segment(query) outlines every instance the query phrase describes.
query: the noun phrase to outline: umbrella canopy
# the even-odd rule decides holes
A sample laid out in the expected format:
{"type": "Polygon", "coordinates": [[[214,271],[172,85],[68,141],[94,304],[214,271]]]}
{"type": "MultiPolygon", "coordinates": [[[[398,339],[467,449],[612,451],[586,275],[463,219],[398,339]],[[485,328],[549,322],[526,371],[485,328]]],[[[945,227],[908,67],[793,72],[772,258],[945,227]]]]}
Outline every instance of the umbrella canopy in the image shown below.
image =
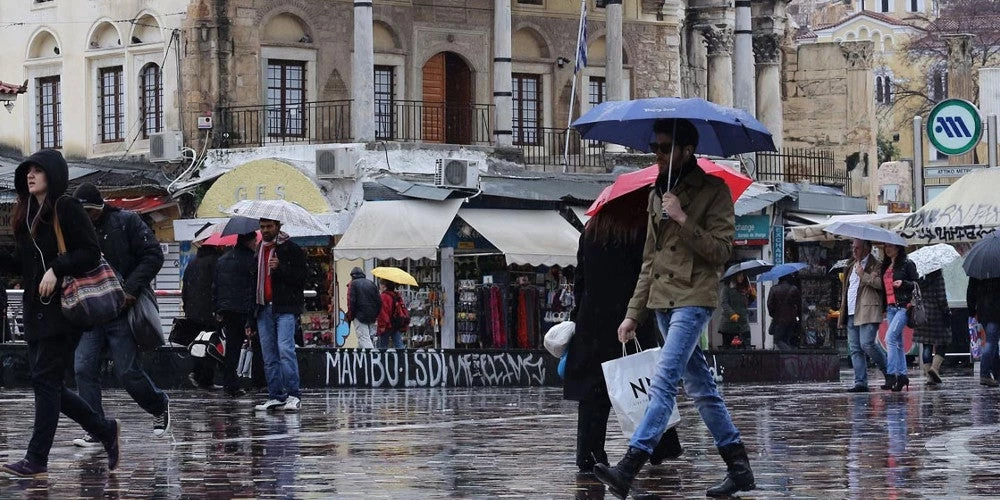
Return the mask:
{"type": "Polygon", "coordinates": [[[699,98],[689,98],[658,97],[625,101],[609,101],[596,106],[579,118],[571,125],[580,132],[582,138],[615,143],[645,152],[650,152],[649,144],[656,141],[651,127],[655,121],[661,119],[686,119],[692,122],[700,133],[696,153],[724,157],[756,151],[776,151],[771,132],[750,114],[743,110],[718,105],[699,98]]]}
{"type": "Polygon", "coordinates": [[[849,263],[851,259],[843,259],[838,261],[832,266],[828,272],[829,273],[831,273],[836,270],[841,269],[846,269],[848,263],[849,263]]]}
{"type": "Polygon", "coordinates": [[[721,279],[726,280],[739,273],[742,273],[746,275],[748,279],[768,271],[773,268],[773,265],[765,261],[759,259],[755,259],[738,263],[729,267],[721,279]]]}
{"type": "Polygon", "coordinates": [[[242,200],[225,211],[233,216],[240,216],[252,219],[265,219],[276,220],[282,223],[282,226],[292,226],[310,231],[318,235],[331,235],[331,230],[302,207],[296,204],[283,200],[242,200]]]}
{"type": "Polygon", "coordinates": [[[1000,237],[996,236],[991,236],[974,245],[966,255],[963,265],[963,269],[970,278],[981,279],[987,279],[1000,278],[1000,237]]]}
{"type": "Polygon", "coordinates": [[[376,267],[372,272],[373,276],[402,285],[419,286],[414,277],[402,269],[395,267],[376,267]]]}
{"type": "Polygon", "coordinates": [[[255,219],[241,216],[233,216],[224,226],[221,233],[224,236],[245,234],[258,231],[260,227],[259,219],[255,219]]]}
{"type": "MultiPolygon", "coordinates": [[[[226,247],[230,246],[234,246],[238,243],[239,234],[225,235],[222,233],[216,232],[207,238],[201,241],[201,245],[214,246],[222,246],[226,247]]],[[[259,244],[261,240],[261,234],[258,229],[256,232],[256,240],[259,244]]]]}
{"type": "Polygon", "coordinates": [[[908,254],[908,258],[916,264],[918,275],[922,277],[939,270],[961,257],[959,253],[953,246],[946,244],[938,244],[921,248],[908,254]]]}
{"type": "Polygon", "coordinates": [[[823,230],[828,233],[849,238],[856,238],[868,241],[882,243],[907,246],[907,242],[898,233],[871,224],[855,222],[838,222],[825,227],[823,230]]]}
{"type": "Polygon", "coordinates": [[[996,193],[996,186],[1000,184],[1000,168],[984,168],[966,174],[915,212],[895,228],[901,235],[912,243],[925,245],[941,243],[976,242],[996,231],[1000,224],[1000,200],[996,193]]]}
{"type": "MultiPolygon", "coordinates": [[[[611,201],[654,184],[659,174],[659,167],[656,163],[643,169],[618,176],[612,185],[605,188],[587,211],[586,215],[593,216],[606,204],[611,201]]],[[[715,163],[707,158],[701,157],[696,161],[699,167],[708,174],[722,179],[730,189],[734,203],[753,181],[747,176],[729,167],[715,163]]]]}
{"type": "Polygon", "coordinates": [[[757,277],[757,281],[768,282],[776,281],[783,277],[797,272],[809,266],[808,264],[802,263],[787,263],[775,266],[769,271],[763,273],[757,277]]]}

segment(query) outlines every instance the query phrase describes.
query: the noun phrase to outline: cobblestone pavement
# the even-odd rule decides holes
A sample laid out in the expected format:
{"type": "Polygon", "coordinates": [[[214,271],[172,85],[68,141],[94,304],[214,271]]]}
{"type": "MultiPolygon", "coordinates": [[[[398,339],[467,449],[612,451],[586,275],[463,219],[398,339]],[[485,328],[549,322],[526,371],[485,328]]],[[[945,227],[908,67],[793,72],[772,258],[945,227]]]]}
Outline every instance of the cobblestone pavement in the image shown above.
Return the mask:
{"type": "MultiPolygon", "coordinates": [[[[104,452],[74,448],[69,441],[83,434],[70,420],[62,419],[46,480],[23,480],[0,475],[0,498],[341,498],[433,498],[456,497],[605,498],[604,488],[592,479],[575,473],[575,404],[562,401],[559,388],[476,389],[324,390],[306,392],[301,414],[253,413],[253,398],[229,399],[220,394],[188,391],[172,392],[173,438],[152,438],[151,421],[122,391],[106,392],[107,412],[124,420],[122,467],[108,475],[104,452]]],[[[844,383],[724,387],[725,396],[750,452],[758,487],[746,497],[844,498],[995,497],[1000,488],[1000,391],[979,386],[978,379],[966,376],[947,379],[943,388],[927,389],[915,378],[909,393],[846,394],[844,383]]],[[[686,449],[682,459],[643,470],[637,483],[641,489],[667,497],[704,497],[704,489],[724,475],[724,466],[689,399],[680,396],[681,439],[686,449]]],[[[20,460],[29,437],[32,402],[29,392],[1,390],[0,399],[0,460],[20,460]]],[[[627,447],[613,422],[609,430],[608,453],[617,460],[627,447]]]]}

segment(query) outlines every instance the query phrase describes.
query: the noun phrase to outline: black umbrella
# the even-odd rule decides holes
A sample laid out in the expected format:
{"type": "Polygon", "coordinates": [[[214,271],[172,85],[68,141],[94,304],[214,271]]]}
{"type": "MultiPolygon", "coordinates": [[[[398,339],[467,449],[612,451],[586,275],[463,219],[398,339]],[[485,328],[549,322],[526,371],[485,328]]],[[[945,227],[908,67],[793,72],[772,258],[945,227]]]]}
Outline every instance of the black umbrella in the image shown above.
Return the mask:
{"type": "Polygon", "coordinates": [[[773,268],[773,265],[763,260],[757,259],[742,262],[729,267],[721,279],[726,280],[739,273],[744,273],[748,279],[752,278],[773,268]]]}
{"type": "Polygon", "coordinates": [[[987,279],[1000,278],[1000,237],[996,236],[992,236],[984,239],[974,245],[967,254],[962,267],[970,278],[981,279],[987,279]]]}
{"type": "Polygon", "coordinates": [[[239,235],[252,233],[260,229],[260,224],[259,219],[255,219],[239,216],[233,216],[226,224],[221,234],[224,236],[233,235],[239,235]]]}

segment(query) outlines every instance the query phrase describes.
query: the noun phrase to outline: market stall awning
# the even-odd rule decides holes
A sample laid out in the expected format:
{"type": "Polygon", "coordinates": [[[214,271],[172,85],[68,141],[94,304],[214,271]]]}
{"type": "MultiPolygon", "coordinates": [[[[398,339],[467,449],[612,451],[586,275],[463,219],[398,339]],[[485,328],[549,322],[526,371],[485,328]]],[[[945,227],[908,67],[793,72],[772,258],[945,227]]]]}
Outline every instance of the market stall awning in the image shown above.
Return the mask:
{"type": "Polygon", "coordinates": [[[115,207],[143,214],[157,211],[177,204],[167,196],[143,196],[132,198],[106,198],[105,203],[115,207]]]}
{"type": "Polygon", "coordinates": [[[940,243],[976,242],[1000,229],[1000,203],[997,196],[997,186],[1000,181],[1000,168],[988,168],[973,171],[965,175],[893,228],[912,244],[919,245],[930,245],[940,243]]]}
{"type": "Polygon", "coordinates": [[[575,266],[580,233],[556,211],[495,209],[462,209],[457,214],[501,251],[505,254],[508,264],[526,264],[540,266],[575,266]]]}
{"type": "Polygon", "coordinates": [[[425,258],[436,260],[441,241],[459,210],[462,200],[458,199],[438,202],[418,200],[367,202],[360,207],[340,242],[335,246],[334,255],[336,259],[416,259],[425,258]]]}
{"type": "Polygon", "coordinates": [[[864,214],[831,216],[816,224],[791,227],[789,239],[795,241],[803,242],[812,241],[831,241],[839,238],[824,231],[825,228],[834,223],[839,222],[866,223],[871,224],[887,229],[891,229],[906,219],[911,214],[907,213],[901,214],[891,213],[889,214],[864,214]]]}
{"type": "Polygon", "coordinates": [[[745,215],[760,211],[787,197],[788,194],[778,191],[772,190],[769,186],[755,182],[748,187],[734,204],[734,211],[737,216],[745,215]]]}

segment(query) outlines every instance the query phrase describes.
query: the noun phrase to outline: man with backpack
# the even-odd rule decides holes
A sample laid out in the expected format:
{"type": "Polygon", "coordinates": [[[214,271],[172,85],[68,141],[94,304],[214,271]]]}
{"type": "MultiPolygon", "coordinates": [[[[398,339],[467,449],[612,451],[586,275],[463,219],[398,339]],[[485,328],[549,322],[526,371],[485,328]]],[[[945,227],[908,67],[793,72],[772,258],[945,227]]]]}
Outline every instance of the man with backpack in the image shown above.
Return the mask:
{"type": "Polygon", "coordinates": [[[377,348],[382,349],[387,349],[391,338],[394,349],[405,349],[402,334],[408,330],[410,319],[409,312],[401,296],[396,290],[398,284],[382,279],[380,285],[382,307],[377,319],[378,329],[378,341],[377,348]]]}
{"type": "Polygon", "coordinates": [[[379,289],[371,280],[367,279],[363,270],[359,267],[355,267],[351,273],[352,281],[348,284],[347,299],[348,305],[345,318],[352,326],[358,338],[359,348],[370,349],[374,348],[373,340],[377,332],[377,321],[382,309],[382,303],[379,289]]]}

